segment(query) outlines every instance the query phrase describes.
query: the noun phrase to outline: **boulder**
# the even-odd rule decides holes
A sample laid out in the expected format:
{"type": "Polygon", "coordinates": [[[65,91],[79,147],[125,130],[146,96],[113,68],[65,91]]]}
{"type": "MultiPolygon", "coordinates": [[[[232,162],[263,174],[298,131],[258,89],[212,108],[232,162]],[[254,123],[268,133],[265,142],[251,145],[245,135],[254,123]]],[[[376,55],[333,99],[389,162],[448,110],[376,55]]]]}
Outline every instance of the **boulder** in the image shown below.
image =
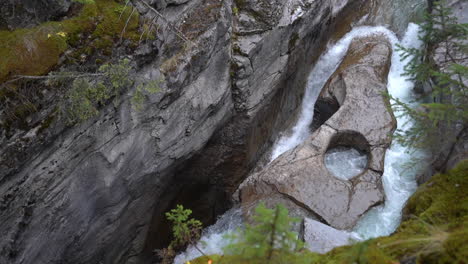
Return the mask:
{"type": "Polygon", "coordinates": [[[341,64],[322,90],[321,98],[332,97],[339,101],[340,106],[337,112],[329,119],[302,144],[290,151],[285,153],[268,165],[265,169],[250,176],[239,188],[239,198],[247,211],[260,200],[266,200],[273,195],[281,194],[285,200],[289,199],[316,215],[332,227],[340,229],[348,229],[353,227],[361,215],[374,206],[382,202],[384,198],[381,182],[385,150],[391,143],[391,135],[397,125],[382,93],[386,91],[386,77],[388,73],[392,50],[385,36],[373,36],[354,40],[341,64]],[[347,146],[356,148],[368,154],[368,166],[364,172],[349,181],[340,180],[329,172],[324,163],[324,155],[327,150],[336,146],[347,146]]]}
{"type": "Polygon", "coordinates": [[[351,243],[356,239],[352,234],[346,231],[338,230],[313,219],[305,218],[304,221],[304,241],[306,242],[306,246],[310,251],[315,252],[322,254],[326,253],[336,247],[347,245],[351,243]]]}

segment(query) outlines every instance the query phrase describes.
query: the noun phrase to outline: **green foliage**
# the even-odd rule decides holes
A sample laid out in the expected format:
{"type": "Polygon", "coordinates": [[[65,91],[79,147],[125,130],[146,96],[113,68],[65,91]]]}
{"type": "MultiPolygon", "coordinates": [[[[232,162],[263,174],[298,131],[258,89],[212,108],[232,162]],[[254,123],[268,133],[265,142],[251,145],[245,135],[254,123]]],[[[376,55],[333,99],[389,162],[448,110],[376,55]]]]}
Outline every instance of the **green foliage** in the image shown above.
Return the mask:
{"type": "Polygon", "coordinates": [[[231,242],[224,250],[225,254],[229,256],[237,256],[229,263],[301,263],[304,243],[298,238],[296,233],[291,231],[292,224],[299,220],[289,217],[287,208],[278,204],[274,210],[266,208],[263,203],[256,207],[252,225],[247,224],[245,228],[229,236],[231,242]]]}
{"type": "Polygon", "coordinates": [[[459,24],[449,8],[445,8],[446,4],[442,2],[434,2],[433,14],[427,14],[424,22],[420,24],[421,28],[420,37],[426,47],[422,49],[399,47],[402,52],[402,59],[410,58],[409,62],[405,67],[405,76],[419,84],[426,84],[431,85],[432,90],[428,97],[434,101],[422,104],[419,109],[415,109],[397,99],[393,98],[392,107],[415,120],[415,125],[407,131],[397,131],[396,139],[401,145],[430,149],[439,146],[438,142],[443,138],[453,139],[455,135],[446,135],[447,131],[453,131],[449,127],[458,124],[466,128],[468,123],[468,88],[465,84],[468,77],[468,67],[461,64],[466,62],[468,51],[465,41],[468,36],[468,24],[459,24]],[[438,56],[438,64],[432,58],[438,56]],[[441,128],[445,128],[444,135],[441,134],[441,128]]]}
{"type": "Polygon", "coordinates": [[[66,113],[67,113],[68,121],[71,124],[89,119],[99,113],[98,109],[99,105],[104,105],[109,98],[114,98],[114,103],[117,104],[119,96],[123,88],[134,84],[130,77],[131,68],[129,64],[129,60],[125,59],[117,64],[106,64],[100,67],[94,79],[86,78],[81,78],[80,75],[75,75],[71,73],[65,74],[59,77],[59,81],[70,78],[74,79],[72,86],[67,96],[66,113]]]}
{"type": "MultiPolygon", "coordinates": [[[[65,107],[65,111],[69,124],[77,123],[88,119],[98,114],[98,110],[99,106],[105,105],[109,99],[113,98],[114,105],[118,105],[120,99],[120,95],[125,88],[132,86],[135,83],[131,77],[132,70],[129,59],[125,59],[115,64],[109,63],[101,66],[96,74],[85,74],[81,75],[76,73],[62,73],[49,81],[56,84],[70,79],[74,79],[70,91],[68,92],[65,107]],[[91,75],[92,79],[87,77],[91,75]]],[[[133,105],[137,110],[141,110],[143,103],[145,99],[143,91],[150,93],[155,93],[159,91],[159,82],[152,81],[138,85],[136,91],[131,99],[133,105]]]]}
{"type": "Polygon", "coordinates": [[[73,81],[72,87],[68,95],[68,98],[70,102],[68,106],[68,111],[67,111],[70,123],[74,122],[88,119],[96,115],[98,112],[95,105],[94,99],[91,95],[97,92],[97,89],[94,88],[87,79],[77,79],[73,81]]]}
{"type": "Polygon", "coordinates": [[[239,9],[237,7],[233,7],[232,10],[234,16],[238,16],[239,14],[239,9]]]}
{"type": "Polygon", "coordinates": [[[202,224],[200,221],[190,217],[192,212],[190,209],[186,209],[181,205],[177,205],[177,207],[166,213],[167,219],[172,222],[172,229],[174,238],[169,247],[180,248],[185,246],[199,239],[201,234],[202,224]]]}
{"type": "Polygon", "coordinates": [[[160,250],[156,250],[157,254],[162,258],[162,264],[171,264],[173,260],[176,255],[176,251],[182,249],[190,244],[194,244],[196,248],[196,246],[194,243],[199,240],[201,233],[202,228],[202,224],[200,221],[190,217],[192,212],[190,209],[186,209],[181,205],[177,205],[176,208],[171,210],[170,212],[166,212],[166,218],[172,222],[173,239],[168,247],[160,250]]]}
{"type": "Polygon", "coordinates": [[[156,93],[160,91],[160,85],[161,81],[155,80],[154,81],[150,81],[147,83],[138,85],[135,91],[131,100],[133,108],[138,111],[142,110],[144,101],[145,101],[145,92],[151,94],[152,94],[156,93]]]}

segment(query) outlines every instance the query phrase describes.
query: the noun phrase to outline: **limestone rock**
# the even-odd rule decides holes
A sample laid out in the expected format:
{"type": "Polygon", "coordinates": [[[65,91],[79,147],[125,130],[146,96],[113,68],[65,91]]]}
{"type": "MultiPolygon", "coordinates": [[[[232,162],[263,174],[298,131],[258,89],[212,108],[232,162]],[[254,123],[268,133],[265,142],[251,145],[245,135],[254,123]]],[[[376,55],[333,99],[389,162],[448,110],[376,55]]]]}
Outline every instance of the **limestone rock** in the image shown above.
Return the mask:
{"type": "Polygon", "coordinates": [[[167,5],[179,5],[184,4],[190,1],[191,0],[166,0],[167,5]]]}
{"type": "Polygon", "coordinates": [[[57,19],[64,16],[71,6],[72,0],[50,0],[46,1],[26,0],[2,0],[0,6],[0,29],[13,29],[32,26],[51,20],[57,19]]]}
{"type": "Polygon", "coordinates": [[[304,241],[306,242],[306,246],[310,251],[315,252],[322,254],[326,253],[336,247],[347,245],[351,243],[354,238],[351,233],[333,228],[318,221],[308,218],[304,218],[304,241]]]}
{"type": "Polygon", "coordinates": [[[348,53],[338,69],[332,76],[322,91],[322,97],[347,94],[337,112],[306,140],[303,144],[279,157],[263,170],[249,177],[239,188],[240,199],[243,205],[250,208],[257,201],[278,193],[282,194],[285,200],[290,199],[299,205],[321,217],[324,221],[333,227],[340,229],[348,229],[354,226],[359,217],[372,207],[382,202],[384,197],[381,185],[381,179],[384,157],[383,150],[389,146],[391,141],[390,135],[397,126],[393,116],[387,109],[386,102],[382,94],[386,89],[386,78],[392,50],[390,45],[384,36],[375,36],[353,40],[348,53]],[[324,155],[326,151],[335,146],[351,146],[369,154],[369,166],[363,173],[349,181],[340,180],[331,175],[324,164],[324,155]]]}

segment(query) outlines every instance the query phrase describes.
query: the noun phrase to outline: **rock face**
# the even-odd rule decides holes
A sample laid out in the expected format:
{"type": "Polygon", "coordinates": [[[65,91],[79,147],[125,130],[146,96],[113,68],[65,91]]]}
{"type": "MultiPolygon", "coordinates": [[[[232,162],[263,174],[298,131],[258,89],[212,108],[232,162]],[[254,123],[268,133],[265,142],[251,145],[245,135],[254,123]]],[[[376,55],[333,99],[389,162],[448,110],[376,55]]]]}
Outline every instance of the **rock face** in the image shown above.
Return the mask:
{"type": "MultiPolygon", "coordinates": [[[[145,260],[143,252],[150,252],[165,239],[164,213],[176,203],[203,200],[194,211],[209,216],[208,221],[225,209],[228,198],[262,154],[274,140],[277,132],[286,125],[300,104],[307,73],[341,19],[347,17],[347,23],[358,19],[353,12],[366,6],[369,1],[240,1],[237,6],[238,14],[232,15],[232,1],[204,0],[192,0],[178,6],[171,4],[163,12],[195,45],[186,45],[167,27],[161,26],[158,38],[148,50],[138,49],[136,79],[164,80],[161,93],[148,96],[142,111],[131,108],[130,97],[135,88],[129,88],[118,106],[109,105],[103,108],[99,116],[71,128],[66,128],[60,118],[44,129],[42,120],[31,119],[29,130],[17,131],[10,137],[0,137],[0,245],[0,263],[137,263],[145,260]],[[300,10],[295,16],[291,16],[293,10],[300,10]],[[144,55],[157,57],[138,59],[144,55]]],[[[43,112],[55,108],[52,104],[34,117],[45,116],[43,112]]],[[[139,10],[152,18],[143,5],[138,5],[139,10]]]]}
{"type": "Polygon", "coordinates": [[[353,236],[349,233],[345,231],[338,230],[333,228],[313,219],[305,218],[304,221],[304,240],[308,249],[313,252],[324,254],[336,247],[342,246],[350,244],[353,240],[353,236]]]}
{"type": "Polygon", "coordinates": [[[71,6],[72,0],[50,0],[46,1],[26,0],[2,0],[0,6],[0,29],[14,29],[38,24],[47,21],[57,19],[65,15],[71,6]]]}
{"type": "Polygon", "coordinates": [[[338,69],[332,76],[322,91],[320,100],[336,100],[340,106],[337,112],[329,119],[301,145],[279,157],[262,171],[250,176],[239,188],[240,201],[248,210],[260,200],[268,200],[270,196],[280,195],[286,200],[290,200],[314,214],[331,226],[340,229],[352,228],[360,216],[373,206],[383,201],[383,195],[380,178],[382,174],[385,150],[390,144],[391,140],[390,136],[396,125],[394,118],[388,110],[386,102],[381,93],[386,91],[386,82],[392,49],[385,37],[381,35],[353,40],[348,53],[338,69]],[[324,164],[324,155],[327,150],[336,146],[345,146],[354,147],[369,154],[368,168],[361,174],[349,181],[344,181],[333,177],[324,164]]]}

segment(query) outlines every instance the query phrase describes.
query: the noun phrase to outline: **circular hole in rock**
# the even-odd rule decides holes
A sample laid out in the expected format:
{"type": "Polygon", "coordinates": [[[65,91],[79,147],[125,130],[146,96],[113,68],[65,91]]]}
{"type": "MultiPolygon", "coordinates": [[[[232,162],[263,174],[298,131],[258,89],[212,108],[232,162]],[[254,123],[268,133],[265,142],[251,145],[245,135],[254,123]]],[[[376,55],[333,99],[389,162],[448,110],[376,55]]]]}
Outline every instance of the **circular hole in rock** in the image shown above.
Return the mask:
{"type": "Polygon", "coordinates": [[[336,177],[343,180],[349,180],[363,173],[368,168],[369,152],[369,145],[363,135],[356,132],[351,131],[347,132],[340,132],[332,138],[324,158],[325,164],[328,170],[336,177]]]}

